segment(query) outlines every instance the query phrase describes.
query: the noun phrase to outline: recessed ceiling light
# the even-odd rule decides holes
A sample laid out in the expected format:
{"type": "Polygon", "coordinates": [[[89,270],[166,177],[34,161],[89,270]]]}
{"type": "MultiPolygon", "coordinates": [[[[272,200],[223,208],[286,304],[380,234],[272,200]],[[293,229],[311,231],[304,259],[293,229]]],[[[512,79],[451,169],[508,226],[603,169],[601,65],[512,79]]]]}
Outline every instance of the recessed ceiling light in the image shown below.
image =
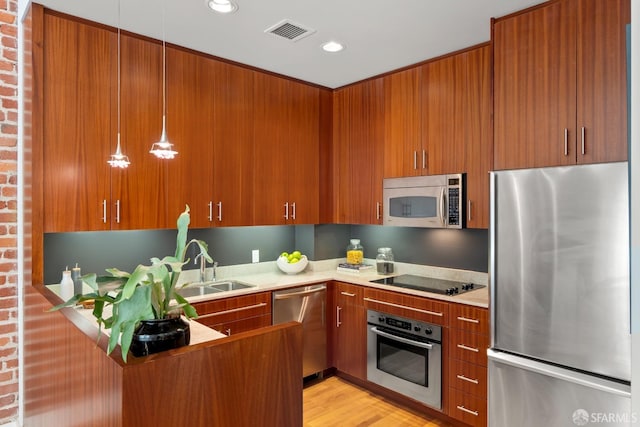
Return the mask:
{"type": "Polygon", "coordinates": [[[328,41],[330,42],[325,43],[322,45],[322,49],[327,52],[334,53],[338,52],[344,49],[344,46],[338,42],[332,41],[328,41]]]}
{"type": "Polygon", "coordinates": [[[238,9],[238,5],[234,2],[229,0],[207,0],[207,6],[215,12],[225,14],[234,12],[238,9]]]}

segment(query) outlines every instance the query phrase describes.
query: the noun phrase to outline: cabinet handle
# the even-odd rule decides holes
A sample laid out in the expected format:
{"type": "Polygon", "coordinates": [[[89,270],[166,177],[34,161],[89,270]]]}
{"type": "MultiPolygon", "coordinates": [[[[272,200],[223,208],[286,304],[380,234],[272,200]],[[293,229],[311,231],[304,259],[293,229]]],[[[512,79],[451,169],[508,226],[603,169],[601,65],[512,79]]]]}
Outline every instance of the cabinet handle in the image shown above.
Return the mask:
{"type": "Polygon", "coordinates": [[[287,220],[289,219],[289,203],[287,202],[285,202],[284,206],[285,210],[284,219],[287,220]]]}
{"type": "Polygon", "coordinates": [[[203,319],[217,316],[241,311],[250,310],[256,308],[263,307],[267,305],[267,303],[263,302],[258,304],[248,306],[244,306],[218,312],[201,315],[199,315],[197,319],[203,319]]]}
{"type": "Polygon", "coordinates": [[[294,202],[291,204],[292,208],[292,214],[291,216],[294,221],[296,218],[296,203],[294,202]]]}
{"type": "Polygon", "coordinates": [[[467,208],[468,216],[467,220],[469,223],[472,219],[472,213],[471,215],[472,209],[472,202],[469,198],[468,203],[468,210],[467,208]]]}
{"type": "Polygon", "coordinates": [[[477,416],[480,414],[476,411],[470,410],[462,406],[457,405],[457,409],[458,409],[465,412],[475,416],[477,416]]]}
{"type": "Polygon", "coordinates": [[[380,209],[381,205],[380,202],[376,202],[376,219],[379,220],[380,220],[380,209]]]}
{"type": "Polygon", "coordinates": [[[226,335],[229,336],[231,335],[231,328],[227,328],[229,329],[226,329],[226,335]]]}
{"type": "Polygon", "coordinates": [[[478,319],[466,318],[466,317],[458,316],[457,319],[461,321],[477,324],[481,323],[480,322],[478,319]]]}
{"type": "Polygon", "coordinates": [[[374,299],[366,297],[365,296],[364,301],[366,301],[380,304],[409,310],[422,313],[440,317],[444,317],[442,312],[435,312],[427,310],[402,305],[374,299]]]}
{"type": "Polygon", "coordinates": [[[426,159],[426,150],[422,150],[422,169],[426,169],[427,168],[426,159]]]}
{"type": "Polygon", "coordinates": [[[208,216],[208,221],[211,222],[213,221],[213,215],[212,211],[213,207],[213,203],[211,200],[208,204],[209,213],[208,216]]]}
{"type": "Polygon", "coordinates": [[[119,198],[116,202],[116,223],[120,224],[120,201],[119,198]]]}
{"type": "Polygon", "coordinates": [[[479,381],[476,379],[469,378],[463,375],[457,375],[456,377],[461,380],[469,382],[477,385],[478,383],[479,385],[479,381]]]}
{"type": "Polygon", "coordinates": [[[340,312],[342,308],[340,306],[336,306],[336,327],[340,327],[341,323],[342,323],[340,320],[340,312]]]}
{"type": "Polygon", "coordinates": [[[414,151],[413,161],[414,165],[414,170],[417,170],[417,151],[414,151]]]}
{"type": "Polygon", "coordinates": [[[568,156],[568,128],[565,128],[564,131],[564,156],[568,156]]]}
{"type": "Polygon", "coordinates": [[[457,347],[461,349],[478,353],[479,351],[479,349],[477,348],[469,347],[465,345],[461,344],[458,344],[457,347]]]}
{"type": "Polygon", "coordinates": [[[103,210],[103,214],[102,219],[105,224],[107,223],[107,203],[106,199],[103,199],[102,206],[103,210]]]}
{"type": "Polygon", "coordinates": [[[356,295],[357,294],[347,292],[341,291],[341,295],[347,296],[350,297],[355,297],[356,295]]]}
{"type": "Polygon", "coordinates": [[[585,155],[586,152],[585,147],[586,142],[585,141],[585,134],[586,130],[585,127],[581,127],[581,154],[584,155],[585,155]]]}
{"type": "Polygon", "coordinates": [[[217,218],[220,223],[222,220],[222,203],[220,200],[217,204],[218,210],[218,214],[217,218]]]}

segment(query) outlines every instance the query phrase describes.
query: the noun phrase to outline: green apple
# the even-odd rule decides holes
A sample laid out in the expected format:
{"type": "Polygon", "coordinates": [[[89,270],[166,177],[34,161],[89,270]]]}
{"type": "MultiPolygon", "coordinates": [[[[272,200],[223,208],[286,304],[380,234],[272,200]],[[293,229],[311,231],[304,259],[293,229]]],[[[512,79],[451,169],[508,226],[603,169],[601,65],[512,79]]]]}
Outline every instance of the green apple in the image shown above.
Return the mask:
{"type": "Polygon", "coordinates": [[[292,254],[295,258],[300,259],[302,255],[300,251],[296,250],[292,253],[292,254]]]}
{"type": "Polygon", "coordinates": [[[288,258],[289,256],[290,255],[286,252],[282,252],[280,255],[280,257],[283,257],[288,258]]]}

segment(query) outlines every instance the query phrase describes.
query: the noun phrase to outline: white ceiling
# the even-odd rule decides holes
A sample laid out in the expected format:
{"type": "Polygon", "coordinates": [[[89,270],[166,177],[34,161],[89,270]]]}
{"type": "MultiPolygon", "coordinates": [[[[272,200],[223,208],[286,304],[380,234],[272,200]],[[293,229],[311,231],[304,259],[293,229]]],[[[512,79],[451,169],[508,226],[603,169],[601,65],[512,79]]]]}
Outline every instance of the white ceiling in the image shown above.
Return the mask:
{"type": "Polygon", "coordinates": [[[162,40],[163,8],[165,23],[165,38],[167,42],[330,88],[342,86],[490,40],[490,20],[545,1],[541,0],[382,0],[236,0],[239,8],[234,14],[222,15],[210,11],[203,0],[34,0],[49,8],[114,27],[118,27],[118,6],[120,10],[120,27],[125,30],[162,40]],[[295,42],[263,32],[284,19],[288,19],[304,27],[316,30],[314,34],[295,42]],[[328,40],[338,40],[347,47],[342,52],[331,54],[323,52],[320,46],[328,40]]]}

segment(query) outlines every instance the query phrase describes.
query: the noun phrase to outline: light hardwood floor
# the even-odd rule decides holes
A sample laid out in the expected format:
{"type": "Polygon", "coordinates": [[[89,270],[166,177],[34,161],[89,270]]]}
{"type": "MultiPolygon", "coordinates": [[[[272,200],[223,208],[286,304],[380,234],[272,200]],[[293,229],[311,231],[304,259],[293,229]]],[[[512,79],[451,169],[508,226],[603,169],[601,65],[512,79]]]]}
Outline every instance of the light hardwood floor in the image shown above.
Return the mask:
{"type": "Polygon", "coordinates": [[[450,427],[451,424],[435,419],[429,419],[410,410],[401,407],[337,377],[333,376],[313,384],[306,386],[303,393],[304,427],[327,427],[331,426],[350,427],[363,427],[367,426],[384,427],[436,427],[450,427]]]}

